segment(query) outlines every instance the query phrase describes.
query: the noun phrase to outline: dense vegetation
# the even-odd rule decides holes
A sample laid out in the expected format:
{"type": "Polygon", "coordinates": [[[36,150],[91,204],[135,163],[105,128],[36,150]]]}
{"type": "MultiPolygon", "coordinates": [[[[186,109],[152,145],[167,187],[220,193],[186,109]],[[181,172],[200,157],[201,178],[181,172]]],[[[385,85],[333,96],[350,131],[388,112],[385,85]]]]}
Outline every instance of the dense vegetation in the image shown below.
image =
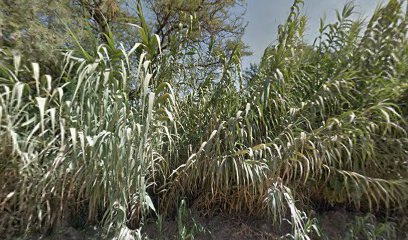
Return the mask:
{"type": "MultiPolygon", "coordinates": [[[[241,54],[246,50],[239,40],[217,45],[214,38],[191,36],[187,39],[182,37],[194,31],[195,18],[172,17],[181,23],[179,30],[162,36],[169,38],[164,43],[145,20],[140,1],[137,10],[137,43],[133,45],[119,43],[107,26],[103,33],[102,44],[93,49],[86,45],[73,33],[61,60],[40,59],[30,64],[25,62],[42,56],[25,56],[30,52],[12,53],[13,46],[0,45],[0,232],[13,234],[52,229],[79,212],[86,216],[87,221],[105,224],[107,230],[114,233],[141,235],[140,231],[147,219],[157,216],[174,216],[181,203],[210,214],[218,211],[239,212],[268,217],[277,225],[289,216],[293,231],[288,237],[296,239],[314,239],[319,237],[318,225],[311,211],[330,206],[344,206],[380,216],[386,221],[399,222],[398,229],[404,229],[408,204],[408,46],[407,35],[408,13],[406,0],[392,0],[377,9],[368,21],[353,18],[353,4],[347,4],[342,11],[337,12],[337,22],[329,24],[321,23],[320,33],[313,45],[307,45],[303,39],[307,18],[301,14],[302,0],[296,0],[286,21],[279,29],[278,40],[266,50],[258,67],[243,75],[240,66],[241,54]],[[47,60],[58,64],[50,70],[47,60]]],[[[397,232],[380,230],[369,234],[380,239],[392,239],[397,232]]]]}

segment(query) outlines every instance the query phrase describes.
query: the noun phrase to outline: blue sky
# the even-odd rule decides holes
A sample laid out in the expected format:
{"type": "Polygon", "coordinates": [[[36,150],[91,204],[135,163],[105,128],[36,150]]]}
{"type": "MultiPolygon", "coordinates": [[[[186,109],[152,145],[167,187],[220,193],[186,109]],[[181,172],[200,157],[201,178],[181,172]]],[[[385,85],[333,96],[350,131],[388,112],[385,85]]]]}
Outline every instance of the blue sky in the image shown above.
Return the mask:
{"type": "MultiPolygon", "coordinates": [[[[245,67],[249,66],[249,63],[257,63],[259,62],[264,50],[268,45],[276,40],[277,34],[277,29],[278,25],[283,23],[286,19],[293,1],[294,0],[247,0],[247,11],[245,17],[245,19],[248,24],[243,39],[246,44],[250,46],[250,50],[254,52],[253,56],[247,57],[243,59],[243,66],[245,67]]],[[[317,35],[319,26],[320,18],[325,16],[325,22],[327,23],[335,20],[335,10],[337,9],[341,10],[344,5],[349,0],[305,0],[304,12],[308,19],[307,29],[305,39],[311,43],[317,35]]],[[[356,12],[361,15],[367,17],[374,11],[378,4],[385,1],[379,0],[355,0],[356,12]]]]}

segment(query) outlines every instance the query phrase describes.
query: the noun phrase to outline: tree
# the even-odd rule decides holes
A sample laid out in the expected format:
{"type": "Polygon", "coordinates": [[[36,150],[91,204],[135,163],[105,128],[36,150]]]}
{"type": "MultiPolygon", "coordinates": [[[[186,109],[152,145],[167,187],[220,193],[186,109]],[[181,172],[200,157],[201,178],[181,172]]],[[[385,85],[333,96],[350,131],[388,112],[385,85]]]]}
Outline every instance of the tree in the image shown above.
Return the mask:
{"type": "Polygon", "coordinates": [[[207,86],[209,82],[217,82],[227,73],[230,67],[239,67],[241,54],[250,54],[245,51],[246,47],[242,41],[241,38],[245,28],[243,17],[245,10],[245,0],[227,0],[225,1],[213,0],[145,0],[143,2],[146,6],[149,25],[152,26],[152,32],[160,37],[162,49],[169,54],[163,58],[167,63],[171,62],[171,65],[162,64],[162,73],[166,79],[170,76],[176,81],[171,84],[175,84],[180,91],[188,91],[195,90],[200,91],[199,88],[207,86]],[[190,77],[185,78],[186,74],[190,77]],[[168,61],[170,56],[171,61],[168,61]]]}
{"type": "Polygon", "coordinates": [[[162,42],[163,48],[167,47],[168,42],[170,42],[172,37],[178,34],[180,29],[188,29],[185,40],[190,40],[194,42],[201,41],[210,44],[214,39],[218,40],[222,39],[237,38],[243,33],[244,29],[242,17],[243,13],[238,10],[236,15],[232,13],[233,8],[243,7],[243,0],[227,0],[223,1],[215,0],[145,0],[148,8],[153,13],[154,30],[160,37],[162,42]]]}
{"type": "MultiPolygon", "coordinates": [[[[140,34],[125,23],[133,23],[140,24],[142,16],[135,5],[130,5],[130,1],[124,0],[63,0],[47,1],[35,0],[31,1],[25,0],[1,0],[0,5],[0,47],[4,49],[12,49],[18,51],[25,56],[27,61],[47,62],[48,71],[52,71],[52,67],[60,55],[54,51],[68,47],[73,47],[77,44],[73,39],[67,28],[78,38],[78,42],[86,49],[91,50],[99,41],[106,42],[105,35],[112,31],[115,37],[128,48],[132,47],[134,42],[141,39],[140,34]]],[[[243,19],[244,7],[244,0],[229,0],[223,1],[213,0],[143,0],[139,3],[144,5],[147,12],[147,25],[144,29],[151,28],[151,35],[156,34],[160,39],[161,48],[172,54],[172,59],[178,59],[179,68],[170,67],[167,71],[177,69],[208,68],[219,72],[225,63],[229,62],[232,53],[242,52],[236,50],[245,48],[241,40],[244,29],[243,19]]],[[[201,78],[196,81],[205,81],[201,78]]]]}
{"type": "Polygon", "coordinates": [[[98,11],[87,8],[94,5],[86,5],[84,0],[57,0],[53,1],[31,0],[0,0],[0,48],[4,51],[11,51],[22,56],[23,63],[37,62],[44,66],[41,70],[44,73],[50,74],[54,79],[60,77],[61,62],[63,59],[63,53],[69,49],[72,50],[78,49],[78,42],[85,50],[92,50],[99,44],[97,36],[100,31],[104,30],[104,26],[101,21],[96,21],[97,17],[90,14],[98,11]]]}

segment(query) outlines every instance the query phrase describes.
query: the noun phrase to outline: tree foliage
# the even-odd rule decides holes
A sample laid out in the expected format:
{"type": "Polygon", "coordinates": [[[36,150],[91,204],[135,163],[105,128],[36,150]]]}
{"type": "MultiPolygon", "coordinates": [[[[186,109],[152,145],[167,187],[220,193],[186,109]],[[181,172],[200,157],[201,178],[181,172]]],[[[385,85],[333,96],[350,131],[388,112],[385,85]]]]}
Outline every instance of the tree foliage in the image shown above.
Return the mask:
{"type": "Polygon", "coordinates": [[[217,40],[220,45],[222,39],[231,38],[236,38],[243,33],[242,13],[231,15],[231,9],[243,4],[242,0],[213,1],[211,0],[195,0],[191,1],[179,0],[146,0],[148,8],[152,11],[153,15],[154,31],[161,38],[163,49],[180,31],[180,29],[188,29],[185,35],[189,37],[183,40],[189,40],[193,42],[204,42],[208,44],[217,40]]]}
{"type": "Polygon", "coordinates": [[[61,50],[66,47],[72,46],[73,41],[67,29],[67,26],[80,37],[80,41],[86,44],[92,37],[91,33],[87,30],[88,25],[82,16],[80,9],[68,0],[45,1],[33,0],[35,1],[19,0],[1,0],[0,5],[0,48],[17,51],[27,57],[23,60],[32,61],[39,61],[43,63],[45,68],[49,71],[56,67],[54,63],[61,58],[61,50]]]}

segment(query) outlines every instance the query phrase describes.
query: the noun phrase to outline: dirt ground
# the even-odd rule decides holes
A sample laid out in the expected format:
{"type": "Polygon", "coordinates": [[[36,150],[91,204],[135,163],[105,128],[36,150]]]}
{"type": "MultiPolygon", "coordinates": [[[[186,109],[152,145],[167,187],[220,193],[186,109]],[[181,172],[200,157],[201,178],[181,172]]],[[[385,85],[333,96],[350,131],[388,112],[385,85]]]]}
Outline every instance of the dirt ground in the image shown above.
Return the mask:
{"type": "MultiPolygon", "coordinates": [[[[192,233],[195,239],[204,240],[211,239],[218,240],[231,239],[235,240],[268,239],[274,240],[280,238],[291,231],[290,225],[284,222],[280,228],[273,226],[271,220],[251,217],[239,214],[218,214],[214,216],[201,216],[196,213],[192,213],[190,217],[194,221],[184,222],[180,225],[177,220],[163,220],[160,228],[152,218],[143,228],[145,230],[141,233],[148,239],[157,239],[164,240],[181,239],[180,236],[183,232],[186,239],[191,239],[192,233]],[[184,230],[179,226],[187,226],[184,230]]],[[[356,213],[351,213],[344,210],[323,211],[318,217],[322,233],[323,232],[329,237],[324,239],[343,239],[344,234],[353,223],[356,213]]],[[[85,240],[112,239],[112,237],[108,238],[101,235],[102,231],[93,225],[82,229],[67,227],[57,230],[51,236],[32,236],[29,238],[13,238],[17,240],[23,239],[34,240],[85,240]]],[[[133,238],[127,238],[124,240],[133,240],[133,238]]]]}
{"type": "MultiPolygon", "coordinates": [[[[245,216],[235,215],[227,215],[221,214],[210,217],[193,216],[196,225],[198,229],[193,230],[194,228],[194,222],[183,223],[186,228],[185,236],[189,239],[191,238],[191,233],[193,233],[195,239],[203,240],[210,239],[220,240],[229,239],[243,240],[260,239],[279,239],[281,235],[276,233],[277,231],[272,225],[270,221],[265,219],[247,218],[245,216]]],[[[95,227],[88,227],[82,230],[76,229],[72,227],[67,227],[55,231],[51,236],[32,236],[26,240],[49,240],[53,239],[64,240],[89,240],[104,239],[105,237],[101,236],[101,232],[95,227]]],[[[148,237],[146,239],[159,239],[163,240],[178,239],[182,231],[178,228],[179,226],[176,220],[164,220],[160,231],[157,225],[153,220],[144,227],[143,235],[148,237]]],[[[133,239],[125,239],[129,240],[133,239]]]]}
{"type": "MultiPolygon", "coordinates": [[[[195,219],[196,225],[200,226],[202,231],[197,230],[194,237],[199,240],[212,239],[218,240],[225,239],[247,240],[254,239],[279,239],[280,235],[276,233],[277,229],[274,228],[269,220],[265,219],[249,218],[242,215],[233,215],[221,214],[209,217],[201,217],[194,214],[193,218],[195,219]]],[[[147,225],[145,232],[152,239],[175,239],[181,231],[178,228],[177,221],[166,221],[163,225],[162,232],[158,231],[157,230],[156,224],[147,225]]],[[[194,228],[194,224],[190,223],[187,223],[189,232],[194,228]]]]}

